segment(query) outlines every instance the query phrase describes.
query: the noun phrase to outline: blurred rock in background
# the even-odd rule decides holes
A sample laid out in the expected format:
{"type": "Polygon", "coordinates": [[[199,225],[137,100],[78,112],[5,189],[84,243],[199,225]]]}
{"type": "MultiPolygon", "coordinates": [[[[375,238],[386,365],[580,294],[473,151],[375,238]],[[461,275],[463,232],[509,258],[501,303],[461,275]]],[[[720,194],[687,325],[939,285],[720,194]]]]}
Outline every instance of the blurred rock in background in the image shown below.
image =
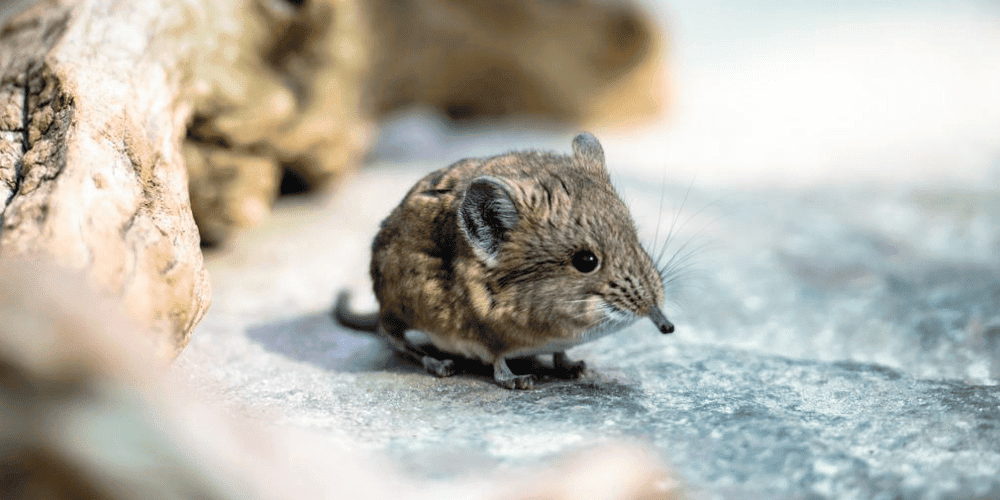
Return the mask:
{"type": "Polygon", "coordinates": [[[494,119],[513,116],[538,118],[568,125],[632,123],[659,113],[665,96],[661,95],[663,32],[651,16],[637,3],[630,0],[613,1],[591,0],[560,1],[548,0],[505,0],[490,2],[463,0],[420,0],[408,2],[370,0],[375,28],[374,66],[367,94],[378,117],[409,106],[431,107],[453,120],[494,119]]]}
{"type": "Polygon", "coordinates": [[[153,399],[163,398],[163,391],[156,390],[154,346],[132,332],[135,327],[117,313],[115,302],[92,291],[84,276],[35,261],[3,259],[0,263],[0,460],[0,497],[11,499],[231,498],[221,469],[210,467],[175,438],[165,423],[171,419],[153,399]]]}

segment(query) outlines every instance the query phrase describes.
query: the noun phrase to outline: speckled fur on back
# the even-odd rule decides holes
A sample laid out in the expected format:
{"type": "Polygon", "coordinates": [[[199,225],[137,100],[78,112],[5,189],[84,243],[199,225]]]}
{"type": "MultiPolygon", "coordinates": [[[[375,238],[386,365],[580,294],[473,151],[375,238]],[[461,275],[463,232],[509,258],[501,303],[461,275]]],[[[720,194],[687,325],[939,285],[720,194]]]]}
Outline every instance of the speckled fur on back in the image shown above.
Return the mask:
{"type": "Polygon", "coordinates": [[[628,209],[612,187],[598,141],[586,133],[575,139],[573,156],[531,151],[515,152],[484,159],[465,159],[422,178],[385,220],[373,244],[371,270],[375,292],[380,305],[379,320],[382,328],[393,336],[413,327],[426,333],[436,348],[495,364],[506,358],[535,354],[554,353],[613,332],[642,317],[652,317],[664,333],[673,328],[658,310],[664,298],[662,277],[640,242],[628,209]],[[470,214],[486,222],[477,228],[494,247],[480,242],[462,215],[463,205],[475,202],[468,193],[472,187],[485,198],[481,210],[470,214]],[[574,257],[587,250],[597,256],[597,268],[585,273],[574,267],[574,257]],[[509,199],[514,211],[503,212],[504,200],[509,199]],[[512,223],[508,231],[499,226],[505,219],[512,223]]]}

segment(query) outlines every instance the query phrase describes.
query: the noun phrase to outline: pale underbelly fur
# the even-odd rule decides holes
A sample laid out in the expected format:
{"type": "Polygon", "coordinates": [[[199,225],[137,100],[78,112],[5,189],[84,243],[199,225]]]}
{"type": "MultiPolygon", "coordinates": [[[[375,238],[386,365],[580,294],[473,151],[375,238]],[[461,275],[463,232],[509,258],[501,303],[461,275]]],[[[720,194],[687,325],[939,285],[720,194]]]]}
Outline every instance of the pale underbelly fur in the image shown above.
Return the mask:
{"type": "MultiPolygon", "coordinates": [[[[581,344],[593,341],[616,332],[633,323],[637,319],[633,317],[627,320],[611,321],[599,327],[584,331],[576,336],[551,339],[542,344],[502,353],[502,357],[507,358],[523,357],[561,352],[581,344]]],[[[496,361],[496,356],[481,342],[471,339],[450,339],[442,338],[432,333],[426,333],[427,337],[434,346],[443,351],[461,355],[468,358],[480,360],[490,365],[496,361]]]]}

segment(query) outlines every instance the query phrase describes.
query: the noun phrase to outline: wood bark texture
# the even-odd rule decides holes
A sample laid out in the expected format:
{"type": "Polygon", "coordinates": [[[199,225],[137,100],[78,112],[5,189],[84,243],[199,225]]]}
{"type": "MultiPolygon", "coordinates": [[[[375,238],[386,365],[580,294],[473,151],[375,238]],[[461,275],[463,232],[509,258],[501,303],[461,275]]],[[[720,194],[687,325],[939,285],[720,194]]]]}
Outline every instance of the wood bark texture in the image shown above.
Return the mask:
{"type": "Polygon", "coordinates": [[[0,32],[0,200],[4,204],[0,226],[0,252],[4,257],[30,255],[57,262],[60,266],[83,270],[105,290],[121,298],[122,307],[148,330],[161,358],[171,358],[187,343],[190,332],[209,305],[209,284],[190,207],[181,147],[191,107],[180,100],[183,37],[165,41],[161,35],[184,23],[182,19],[164,17],[164,11],[178,16],[191,13],[153,1],[83,2],[45,1],[10,19],[0,32]]]}

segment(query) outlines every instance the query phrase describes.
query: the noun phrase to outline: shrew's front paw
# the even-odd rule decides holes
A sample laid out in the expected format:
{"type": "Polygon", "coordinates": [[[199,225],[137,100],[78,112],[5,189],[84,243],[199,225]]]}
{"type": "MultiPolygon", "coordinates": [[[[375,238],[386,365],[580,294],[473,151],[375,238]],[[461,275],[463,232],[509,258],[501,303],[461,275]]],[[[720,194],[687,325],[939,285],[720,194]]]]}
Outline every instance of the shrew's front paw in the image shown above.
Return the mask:
{"type": "Polygon", "coordinates": [[[530,374],[524,375],[515,375],[510,370],[503,358],[498,358],[494,363],[494,379],[497,384],[508,389],[515,390],[529,390],[534,388],[535,376],[530,374]]]}

